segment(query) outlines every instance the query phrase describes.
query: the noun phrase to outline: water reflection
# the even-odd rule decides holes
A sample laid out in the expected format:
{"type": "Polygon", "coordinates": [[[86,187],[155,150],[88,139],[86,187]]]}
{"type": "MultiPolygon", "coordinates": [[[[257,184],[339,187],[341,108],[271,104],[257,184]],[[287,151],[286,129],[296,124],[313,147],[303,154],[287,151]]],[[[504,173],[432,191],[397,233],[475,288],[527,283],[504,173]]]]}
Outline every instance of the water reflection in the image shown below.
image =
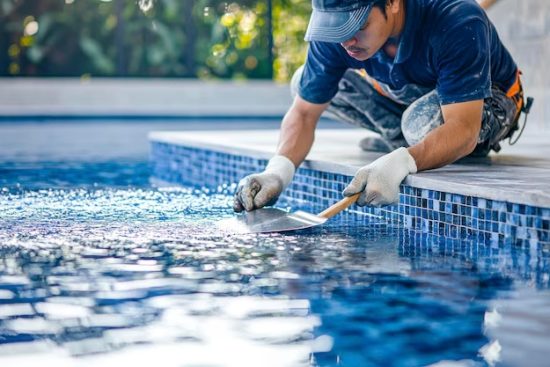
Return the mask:
{"type": "Polygon", "coordinates": [[[411,232],[377,222],[361,225],[344,216],[316,229],[282,235],[237,235],[218,232],[215,222],[231,216],[229,196],[178,188],[100,188],[25,190],[8,190],[0,194],[2,213],[0,233],[0,360],[4,366],[37,362],[47,365],[108,365],[157,363],[160,354],[166,366],[211,366],[333,366],[419,366],[459,360],[460,365],[491,364],[499,359],[512,365],[528,355],[533,363],[542,362],[550,309],[547,299],[549,272],[548,251],[544,247],[525,249],[479,243],[474,240],[453,241],[411,232]]]}

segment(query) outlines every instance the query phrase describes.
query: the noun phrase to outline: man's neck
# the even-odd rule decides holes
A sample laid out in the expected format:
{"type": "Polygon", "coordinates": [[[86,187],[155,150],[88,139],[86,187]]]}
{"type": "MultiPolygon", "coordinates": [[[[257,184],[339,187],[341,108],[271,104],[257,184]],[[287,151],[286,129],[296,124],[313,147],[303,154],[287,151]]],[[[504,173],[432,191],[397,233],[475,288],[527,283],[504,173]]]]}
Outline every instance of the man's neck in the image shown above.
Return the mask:
{"type": "Polygon", "coordinates": [[[400,2],[399,12],[395,15],[395,22],[390,37],[394,39],[399,39],[404,27],[405,23],[405,11],[406,13],[405,4],[406,0],[396,0],[400,2]]]}
{"type": "Polygon", "coordinates": [[[405,21],[405,8],[404,8],[406,0],[396,0],[400,2],[400,8],[399,12],[395,15],[395,19],[394,26],[390,35],[390,39],[386,43],[383,48],[385,53],[391,58],[395,58],[397,51],[400,37],[404,27],[405,21]]]}

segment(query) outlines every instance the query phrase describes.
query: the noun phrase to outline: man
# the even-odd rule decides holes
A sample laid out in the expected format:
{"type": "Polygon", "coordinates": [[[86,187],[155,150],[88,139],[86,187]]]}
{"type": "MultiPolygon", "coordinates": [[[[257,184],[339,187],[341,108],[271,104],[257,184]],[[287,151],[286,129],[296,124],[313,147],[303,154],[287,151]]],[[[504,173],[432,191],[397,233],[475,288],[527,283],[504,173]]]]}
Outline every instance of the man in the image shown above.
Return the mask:
{"type": "Polygon", "coordinates": [[[234,202],[234,211],[248,211],[274,204],[280,194],[292,180],[296,168],[305,158],[313,143],[316,124],[325,110],[334,117],[364,127],[380,134],[380,139],[366,138],[361,143],[362,149],[389,153],[360,169],[342,194],[349,196],[362,192],[356,204],[378,206],[398,202],[400,184],[408,174],[444,166],[470,154],[485,156],[491,150],[499,151],[499,141],[510,137],[517,130],[520,111],[526,112],[518,69],[509,53],[499,40],[496,30],[475,0],[313,0],[313,9],[305,39],[310,41],[306,64],[293,76],[292,87],[298,93],[282,122],[277,152],[263,172],[247,176],[239,183],[234,202]]]}

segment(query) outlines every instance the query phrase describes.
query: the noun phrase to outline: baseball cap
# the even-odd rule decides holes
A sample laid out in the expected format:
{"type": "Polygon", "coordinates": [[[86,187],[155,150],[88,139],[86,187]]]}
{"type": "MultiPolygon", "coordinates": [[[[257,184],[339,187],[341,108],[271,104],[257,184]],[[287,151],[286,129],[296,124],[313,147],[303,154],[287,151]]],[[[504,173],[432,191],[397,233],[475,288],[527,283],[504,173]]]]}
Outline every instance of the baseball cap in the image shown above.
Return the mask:
{"type": "Polygon", "coordinates": [[[336,43],[344,42],[352,37],[359,30],[366,20],[372,8],[374,0],[312,0],[312,7],[313,9],[305,37],[305,41],[316,41],[336,43]]]}

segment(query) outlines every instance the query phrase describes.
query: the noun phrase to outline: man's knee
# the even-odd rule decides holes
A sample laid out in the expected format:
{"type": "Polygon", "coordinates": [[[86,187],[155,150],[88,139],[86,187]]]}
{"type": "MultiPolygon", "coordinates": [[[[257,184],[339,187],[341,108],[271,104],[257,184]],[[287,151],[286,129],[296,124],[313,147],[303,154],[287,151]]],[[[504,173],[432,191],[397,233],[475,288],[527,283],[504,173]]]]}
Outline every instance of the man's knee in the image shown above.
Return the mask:
{"type": "Polygon", "coordinates": [[[414,145],[421,141],[430,131],[443,124],[443,120],[439,97],[435,90],[414,101],[404,112],[401,121],[401,126],[402,132],[407,142],[410,146],[414,145]]]}
{"type": "Polygon", "coordinates": [[[294,99],[298,93],[300,81],[303,73],[304,67],[304,65],[301,65],[294,73],[291,79],[290,85],[290,89],[291,97],[294,99]]]}

